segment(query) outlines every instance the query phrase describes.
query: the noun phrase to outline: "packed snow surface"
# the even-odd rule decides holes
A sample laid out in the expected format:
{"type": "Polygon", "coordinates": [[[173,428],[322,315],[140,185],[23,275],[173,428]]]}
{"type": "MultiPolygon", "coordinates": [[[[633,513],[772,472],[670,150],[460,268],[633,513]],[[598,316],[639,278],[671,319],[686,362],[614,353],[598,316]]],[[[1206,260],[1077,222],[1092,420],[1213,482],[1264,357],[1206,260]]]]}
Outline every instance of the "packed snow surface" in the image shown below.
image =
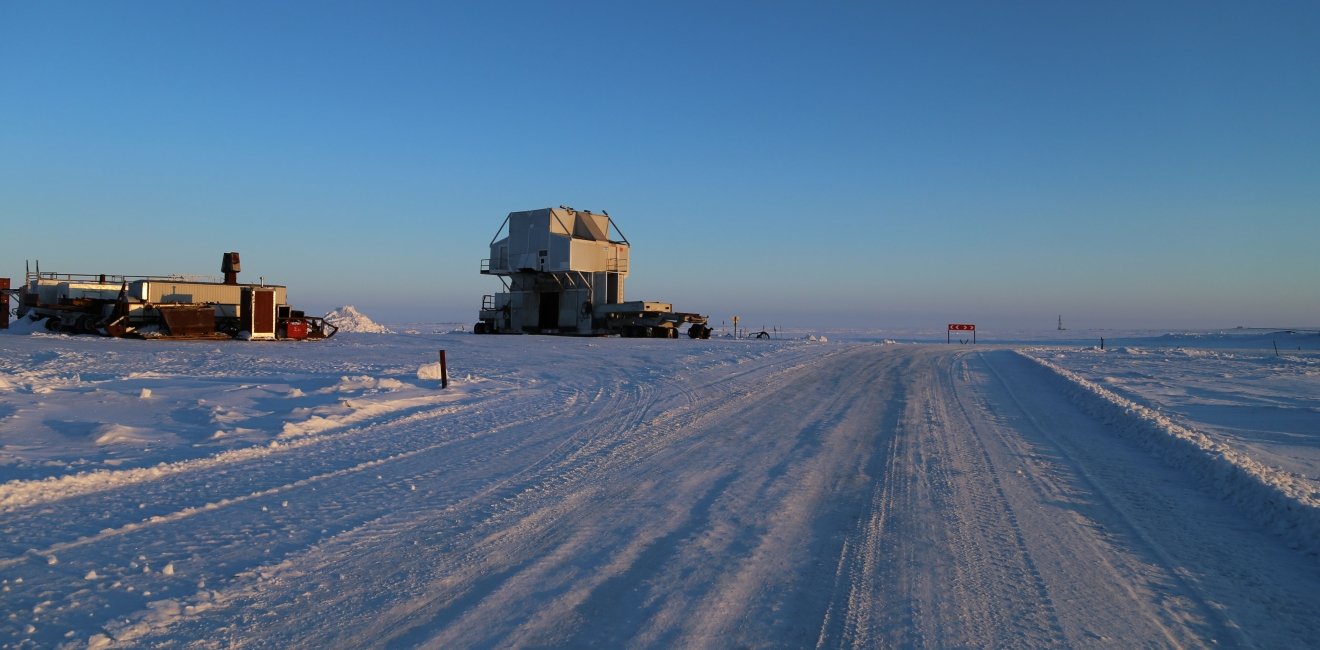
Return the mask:
{"type": "Polygon", "coordinates": [[[897,344],[893,335],[691,340],[477,336],[416,328],[402,334],[345,333],[317,342],[169,342],[59,336],[37,331],[0,336],[0,647],[435,647],[1304,647],[1320,628],[1320,563],[1315,545],[1320,356],[1305,335],[1274,341],[1226,337],[1124,341],[1122,347],[897,344]],[[438,388],[440,349],[447,351],[449,389],[438,388]]]}
{"type": "Polygon", "coordinates": [[[377,323],[350,304],[328,312],[323,319],[339,328],[343,332],[366,333],[386,334],[393,333],[390,329],[377,323]]]}

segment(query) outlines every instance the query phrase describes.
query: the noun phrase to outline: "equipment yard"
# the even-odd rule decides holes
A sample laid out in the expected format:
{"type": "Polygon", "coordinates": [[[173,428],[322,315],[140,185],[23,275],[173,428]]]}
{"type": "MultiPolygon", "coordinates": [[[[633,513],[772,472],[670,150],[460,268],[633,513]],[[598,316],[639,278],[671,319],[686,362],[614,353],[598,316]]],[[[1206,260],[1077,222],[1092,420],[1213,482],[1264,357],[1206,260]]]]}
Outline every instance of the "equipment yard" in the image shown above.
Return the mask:
{"type": "MultiPolygon", "coordinates": [[[[45,272],[29,268],[19,289],[10,291],[8,279],[0,279],[0,289],[17,297],[16,317],[38,323],[45,329],[57,332],[139,338],[278,340],[323,339],[334,335],[336,328],[319,317],[309,316],[286,303],[287,287],[263,282],[242,284],[236,280],[241,267],[238,252],[224,253],[220,267],[224,278],[179,275],[147,276],[45,272]]],[[[8,306],[4,303],[0,329],[8,327],[8,306]]]]}
{"type": "Polygon", "coordinates": [[[1252,437],[1272,430],[1270,453],[1297,459],[1317,456],[1317,352],[1138,355],[1135,347],[1109,357],[1073,349],[791,340],[714,339],[680,345],[652,339],[469,336],[455,333],[342,334],[315,346],[240,345],[0,333],[0,647],[684,647],[1303,647],[1320,627],[1320,560],[1316,559],[1316,476],[1252,461],[1252,437]],[[1242,455],[1193,459],[1170,439],[1214,426],[1216,440],[1242,455]],[[1181,377],[1203,390],[1226,385],[1213,409],[1174,411],[1197,400],[1148,390],[1181,377]],[[1118,408],[1102,383],[1136,402],[1159,396],[1162,421],[1118,408]],[[1243,429],[1230,397],[1246,393],[1274,407],[1243,429]],[[450,389],[437,389],[436,349],[448,350],[450,389]]]}

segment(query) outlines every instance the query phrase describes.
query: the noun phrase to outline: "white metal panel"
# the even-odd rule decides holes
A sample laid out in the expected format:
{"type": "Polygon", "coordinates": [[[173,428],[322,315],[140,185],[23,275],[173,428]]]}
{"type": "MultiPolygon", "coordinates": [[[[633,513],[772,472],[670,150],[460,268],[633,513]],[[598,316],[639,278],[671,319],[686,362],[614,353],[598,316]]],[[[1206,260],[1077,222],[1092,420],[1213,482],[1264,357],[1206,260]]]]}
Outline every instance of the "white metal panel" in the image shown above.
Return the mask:
{"type": "Polygon", "coordinates": [[[59,296],[66,299],[90,299],[113,300],[117,298],[121,285],[106,283],[89,283],[65,282],[60,284],[59,296]]]}
{"type": "Polygon", "coordinates": [[[522,332],[525,326],[535,325],[537,314],[535,308],[534,297],[530,292],[522,291],[510,293],[510,329],[515,332],[522,332]]]}
{"type": "Polygon", "coordinates": [[[571,270],[586,272],[594,272],[605,271],[609,252],[611,247],[607,244],[603,245],[595,241],[576,239],[571,242],[572,257],[571,262],[571,270]]]}
{"type": "Polygon", "coordinates": [[[572,262],[572,255],[574,240],[566,237],[553,236],[548,243],[548,256],[544,266],[544,270],[559,271],[576,270],[572,262]]]}
{"type": "Polygon", "coordinates": [[[564,209],[558,208],[546,210],[547,233],[550,234],[568,237],[573,234],[574,214],[564,209]]]}
{"type": "Polygon", "coordinates": [[[208,303],[226,305],[241,305],[243,290],[247,288],[272,291],[277,305],[287,304],[287,288],[280,285],[230,285],[215,283],[200,283],[178,282],[166,280],[158,280],[151,282],[143,282],[144,301],[156,304],[173,303],[208,303]]]}
{"type": "Polygon", "coordinates": [[[576,222],[574,228],[574,236],[578,238],[595,241],[608,241],[609,221],[607,216],[581,212],[576,214],[576,222]]]}
{"type": "Polygon", "coordinates": [[[550,232],[550,213],[547,209],[520,213],[511,213],[510,222],[511,255],[536,255],[542,250],[546,249],[550,232]]]}
{"type": "Polygon", "coordinates": [[[584,303],[589,301],[589,294],[586,288],[563,291],[560,301],[560,307],[558,319],[558,326],[562,328],[575,328],[582,329],[582,316],[586,313],[589,322],[591,310],[584,310],[584,303]]]}

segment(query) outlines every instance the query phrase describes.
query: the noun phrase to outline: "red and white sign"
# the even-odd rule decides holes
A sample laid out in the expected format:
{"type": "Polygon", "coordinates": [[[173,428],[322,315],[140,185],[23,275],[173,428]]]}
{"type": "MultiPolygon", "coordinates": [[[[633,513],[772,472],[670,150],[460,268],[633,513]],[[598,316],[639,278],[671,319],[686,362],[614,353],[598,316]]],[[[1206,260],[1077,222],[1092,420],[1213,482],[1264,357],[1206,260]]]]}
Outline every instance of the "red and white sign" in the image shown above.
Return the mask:
{"type": "Polygon", "coordinates": [[[973,324],[967,323],[950,323],[947,328],[951,331],[975,331],[977,327],[973,324]]]}

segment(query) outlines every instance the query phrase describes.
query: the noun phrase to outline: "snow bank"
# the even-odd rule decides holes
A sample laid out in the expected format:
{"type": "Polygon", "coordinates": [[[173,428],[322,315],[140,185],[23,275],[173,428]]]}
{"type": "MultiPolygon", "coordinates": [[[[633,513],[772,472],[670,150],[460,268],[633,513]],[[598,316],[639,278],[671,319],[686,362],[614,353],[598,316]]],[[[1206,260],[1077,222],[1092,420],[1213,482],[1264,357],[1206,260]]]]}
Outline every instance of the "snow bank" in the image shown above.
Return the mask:
{"type": "Polygon", "coordinates": [[[1153,452],[1168,464],[1193,474],[1267,528],[1313,555],[1320,555],[1320,492],[1305,480],[1266,466],[1246,455],[1176,422],[1156,410],[1137,404],[1075,373],[1047,360],[1019,351],[1020,355],[1050,370],[1068,396],[1087,413],[1111,425],[1119,434],[1153,452]]]}
{"type": "Polygon", "coordinates": [[[442,367],[440,363],[428,363],[420,366],[416,374],[419,380],[440,380],[442,377],[442,367]]]}
{"type": "Polygon", "coordinates": [[[44,319],[35,319],[28,317],[22,317],[20,318],[14,318],[7,329],[0,330],[0,334],[30,335],[36,333],[49,334],[44,325],[44,319]]]}
{"type": "Polygon", "coordinates": [[[343,332],[353,332],[389,334],[393,331],[377,323],[351,305],[347,305],[331,311],[324,316],[325,320],[339,328],[343,332]]]}

